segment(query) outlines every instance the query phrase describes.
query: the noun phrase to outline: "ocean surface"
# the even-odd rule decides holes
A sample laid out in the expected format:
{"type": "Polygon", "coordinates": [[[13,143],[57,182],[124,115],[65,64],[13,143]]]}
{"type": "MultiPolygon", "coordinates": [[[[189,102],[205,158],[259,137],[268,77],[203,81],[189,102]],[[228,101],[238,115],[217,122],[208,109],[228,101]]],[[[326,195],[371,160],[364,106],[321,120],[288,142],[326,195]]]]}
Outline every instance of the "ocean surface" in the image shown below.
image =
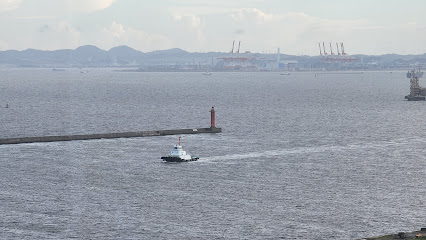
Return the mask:
{"type": "Polygon", "coordinates": [[[56,73],[50,69],[0,69],[0,138],[53,135],[79,134],[210,127],[210,107],[215,106],[217,124],[224,132],[217,134],[183,135],[182,143],[185,150],[201,159],[196,162],[172,164],[162,162],[160,157],[169,153],[179,136],[174,136],[5,145],[0,145],[0,239],[356,239],[419,229],[426,225],[426,102],[408,102],[403,97],[409,93],[409,81],[403,72],[374,72],[335,74],[295,73],[285,77],[276,73],[214,73],[207,77],[199,73],[139,73],[117,72],[110,69],[90,69],[84,74],[78,68],[56,73]]]}

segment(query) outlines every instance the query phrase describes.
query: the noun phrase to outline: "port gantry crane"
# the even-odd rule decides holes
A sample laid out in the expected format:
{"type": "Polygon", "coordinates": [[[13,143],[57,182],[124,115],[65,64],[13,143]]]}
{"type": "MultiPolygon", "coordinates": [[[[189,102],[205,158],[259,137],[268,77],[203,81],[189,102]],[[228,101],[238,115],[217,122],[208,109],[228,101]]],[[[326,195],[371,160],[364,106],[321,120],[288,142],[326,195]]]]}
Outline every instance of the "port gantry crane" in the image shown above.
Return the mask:
{"type": "Polygon", "coordinates": [[[357,57],[351,56],[349,55],[345,52],[343,43],[340,43],[340,51],[339,48],[339,44],[336,42],[337,55],[333,51],[331,42],[329,43],[330,49],[330,53],[329,55],[326,51],[325,44],[326,43],[322,42],[322,50],[321,47],[321,43],[318,43],[320,52],[321,61],[330,63],[331,62],[353,62],[359,60],[357,57]]]}

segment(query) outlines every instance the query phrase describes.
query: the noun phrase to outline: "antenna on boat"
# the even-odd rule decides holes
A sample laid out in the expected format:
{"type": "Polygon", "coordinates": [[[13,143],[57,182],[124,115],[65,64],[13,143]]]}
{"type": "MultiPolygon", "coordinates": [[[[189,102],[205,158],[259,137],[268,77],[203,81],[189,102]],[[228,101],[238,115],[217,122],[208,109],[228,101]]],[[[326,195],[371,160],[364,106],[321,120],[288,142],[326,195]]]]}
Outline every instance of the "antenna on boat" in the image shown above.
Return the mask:
{"type": "Polygon", "coordinates": [[[181,135],[179,138],[179,146],[181,146],[181,135]]]}

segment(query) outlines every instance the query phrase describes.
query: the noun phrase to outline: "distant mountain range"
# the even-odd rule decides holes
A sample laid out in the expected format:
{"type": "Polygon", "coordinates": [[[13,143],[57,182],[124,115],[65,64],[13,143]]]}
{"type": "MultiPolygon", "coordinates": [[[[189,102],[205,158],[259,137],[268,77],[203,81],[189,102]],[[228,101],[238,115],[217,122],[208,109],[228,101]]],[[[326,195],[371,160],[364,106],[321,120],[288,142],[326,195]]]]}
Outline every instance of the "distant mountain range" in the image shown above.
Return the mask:
{"type": "Polygon", "coordinates": [[[223,56],[223,53],[190,53],[181,49],[177,48],[166,50],[161,50],[145,53],[126,46],[118,46],[106,51],[91,45],[78,47],[74,50],[68,49],[49,51],[30,49],[20,51],[14,50],[0,51],[0,65],[23,67],[39,67],[43,66],[60,67],[101,67],[123,66],[171,65],[192,63],[200,64],[200,61],[204,63],[211,62],[211,58],[223,56]]]}
{"type": "MultiPolygon", "coordinates": [[[[213,66],[220,62],[219,57],[229,56],[229,53],[218,52],[198,53],[191,53],[178,48],[148,52],[145,53],[126,46],[121,46],[115,47],[107,51],[91,45],[78,47],[76,50],[68,49],[49,51],[30,49],[20,51],[14,50],[0,51],[0,66],[21,67],[136,67],[159,66],[186,66],[190,65],[213,66]]],[[[360,59],[357,64],[358,65],[399,66],[418,64],[426,65],[426,54],[418,55],[407,55],[388,54],[379,56],[359,55],[353,55],[360,59]]],[[[283,61],[296,61],[302,65],[307,66],[320,66],[320,56],[298,56],[282,54],[280,58],[283,61]]],[[[271,61],[277,58],[276,54],[263,54],[257,53],[250,56],[260,59],[265,59],[271,61]]]]}

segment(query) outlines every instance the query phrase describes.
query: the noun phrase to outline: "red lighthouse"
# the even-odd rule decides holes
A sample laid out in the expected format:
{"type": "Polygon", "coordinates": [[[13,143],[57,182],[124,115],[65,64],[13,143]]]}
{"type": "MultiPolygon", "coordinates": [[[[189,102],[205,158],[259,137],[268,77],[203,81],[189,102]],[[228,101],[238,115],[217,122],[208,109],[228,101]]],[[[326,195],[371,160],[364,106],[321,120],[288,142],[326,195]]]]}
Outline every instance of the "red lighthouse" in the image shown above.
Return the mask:
{"type": "Polygon", "coordinates": [[[215,128],[215,111],[213,106],[210,111],[211,113],[211,128],[215,128]]]}

